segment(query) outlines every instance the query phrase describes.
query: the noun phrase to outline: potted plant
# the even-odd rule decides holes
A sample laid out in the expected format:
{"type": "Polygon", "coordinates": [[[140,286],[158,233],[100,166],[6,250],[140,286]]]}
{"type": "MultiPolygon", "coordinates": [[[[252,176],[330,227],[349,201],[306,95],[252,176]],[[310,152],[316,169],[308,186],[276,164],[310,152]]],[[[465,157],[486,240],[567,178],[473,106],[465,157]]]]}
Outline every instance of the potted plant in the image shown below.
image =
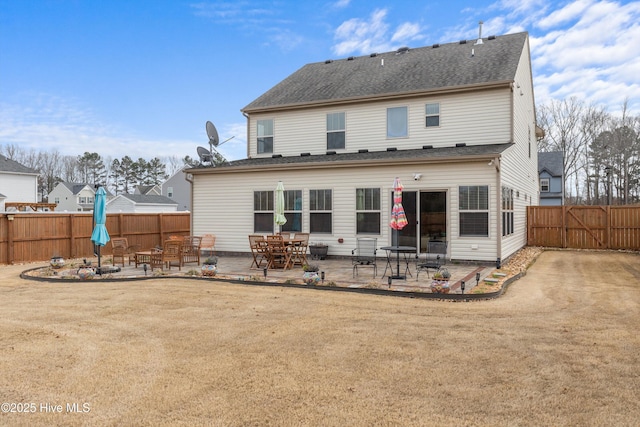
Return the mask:
{"type": "Polygon", "coordinates": [[[439,270],[434,274],[432,282],[430,288],[433,293],[449,293],[450,287],[449,280],[451,276],[449,271],[445,267],[444,269],[439,270]]]}
{"type": "Polygon", "coordinates": [[[65,263],[63,256],[55,255],[51,257],[50,262],[51,267],[55,269],[59,269],[63,267],[65,263]]]}
{"type": "Polygon", "coordinates": [[[202,264],[201,271],[202,275],[210,277],[215,276],[217,271],[217,267],[218,257],[214,256],[205,259],[202,264]]]}
{"type": "Polygon", "coordinates": [[[318,273],[319,269],[318,265],[310,264],[305,264],[303,267],[303,282],[310,285],[317,284],[321,279],[318,273]]]}
{"type": "Polygon", "coordinates": [[[78,277],[83,280],[88,280],[93,279],[96,273],[96,271],[92,266],[90,260],[88,263],[85,259],[83,263],[83,264],[78,267],[77,273],[78,277]]]}
{"type": "Polygon", "coordinates": [[[315,243],[311,243],[309,246],[310,253],[313,259],[316,259],[323,260],[326,258],[328,251],[328,245],[325,244],[321,242],[317,242],[315,243]]]}

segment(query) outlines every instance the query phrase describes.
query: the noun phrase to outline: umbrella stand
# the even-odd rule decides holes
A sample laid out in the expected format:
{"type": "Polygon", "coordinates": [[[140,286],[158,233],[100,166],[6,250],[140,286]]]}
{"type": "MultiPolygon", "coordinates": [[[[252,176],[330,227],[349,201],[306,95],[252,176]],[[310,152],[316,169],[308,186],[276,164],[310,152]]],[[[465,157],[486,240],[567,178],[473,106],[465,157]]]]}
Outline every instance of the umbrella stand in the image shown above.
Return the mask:
{"type": "Polygon", "coordinates": [[[395,229],[396,239],[396,245],[397,249],[396,254],[397,266],[397,270],[396,275],[391,277],[393,279],[397,279],[402,280],[406,279],[406,275],[400,275],[400,268],[399,255],[400,251],[399,238],[399,230],[395,229]]]}

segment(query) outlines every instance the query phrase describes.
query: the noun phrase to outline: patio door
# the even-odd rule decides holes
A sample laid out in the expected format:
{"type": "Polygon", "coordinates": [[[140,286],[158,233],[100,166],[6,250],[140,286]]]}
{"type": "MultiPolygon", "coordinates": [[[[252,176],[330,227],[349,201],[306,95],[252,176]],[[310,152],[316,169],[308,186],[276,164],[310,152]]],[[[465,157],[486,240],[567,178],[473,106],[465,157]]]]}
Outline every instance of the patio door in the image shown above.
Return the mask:
{"type": "Polygon", "coordinates": [[[392,244],[397,244],[403,246],[413,246],[417,248],[420,254],[426,252],[429,241],[436,240],[446,241],[447,236],[446,233],[447,228],[446,219],[446,191],[403,191],[402,198],[403,207],[407,218],[408,224],[403,229],[398,232],[398,237],[396,240],[396,233],[392,229],[392,244]]]}

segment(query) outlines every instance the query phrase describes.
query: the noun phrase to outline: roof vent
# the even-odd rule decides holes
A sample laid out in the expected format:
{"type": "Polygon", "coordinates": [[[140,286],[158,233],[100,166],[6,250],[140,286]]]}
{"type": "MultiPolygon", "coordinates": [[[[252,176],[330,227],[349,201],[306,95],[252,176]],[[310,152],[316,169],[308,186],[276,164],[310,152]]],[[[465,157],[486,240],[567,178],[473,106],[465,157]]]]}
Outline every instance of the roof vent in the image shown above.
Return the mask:
{"type": "Polygon", "coordinates": [[[358,153],[368,153],[369,150],[367,149],[360,149],[359,148],[358,153]]]}
{"type": "Polygon", "coordinates": [[[376,57],[378,54],[374,52],[375,53],[371,53],[370,56],[371,57],[376,57]]]}
{"type": "Polygon", "coordinates": [[[465,147],[466,145],[466,143],[456,143],[456,147],[465,147]]]}
{"type": "Polygon", "coordinates": [[[466,44],[467,42],[467,40],[460,40],[459,44],[466,44]]]}
{"type": "Polygon", "coordinates": [[[326,155],[335,155],[336,153],[336,151],[328,151],[327,150],[326,155]]]}
{"type": "Polygon", "coordinates": [[[397,151],[397,148],[395,147],[389,147],[385,150],[389,152],[396,151],[397,151]]]}
{"type": "Polygon", "coordinates": [[[433,47],[434,48],[438,48],[441,46],[438,44],[433,44],[432,48],[433,47]]]}
{"type": "Polygon", "coordinates": [[[488,40],[495,40],[496,38],[496,36],[494,35],[492,35],[488,37],[488,40]]]}
{"type": "Polygon", "coordinates": [[[433,147],[433,145],[423,145],[423,147],[421,148],[426,149],[432,149],[433,147]]]}
{"type": "Polygon", "coordinates": [[[272,158],[280,158],[283,156],[280,154],[274,154],[273,153],[272,158]]]}
{"type": "Polygon", "coordinates": [[[301,153],[300,156],[304,157],[306,156],[310,156],[310,153],[308,152],[303,152],[305,153],[301,153]]]}
{"type": "Polygon", "coordinates": [[[482,37],[482,29],[483,21],[479,21],[479,35],[477,40],[475,44],[478,45],[483,44],[482,37]]]}
{"type": "Polygon", "coordinates": [[[329,59],[325,61],[325,64],[329,64],[333,62],[333,60],[329,59]]]}
{"type": "Polygon", "coordinates": [[[399,47],[401,48],[397,49],[396,54],[400,54],[405,53],[409,51],[409,47],[405,47],[407,46],[403,47],[399,47]]]}
{"type": "Polygon", "coordinates": [[[346,59],[349,61],[351,61],[355,59],[355,57],[353,56],[351,56],[346,59]]]}

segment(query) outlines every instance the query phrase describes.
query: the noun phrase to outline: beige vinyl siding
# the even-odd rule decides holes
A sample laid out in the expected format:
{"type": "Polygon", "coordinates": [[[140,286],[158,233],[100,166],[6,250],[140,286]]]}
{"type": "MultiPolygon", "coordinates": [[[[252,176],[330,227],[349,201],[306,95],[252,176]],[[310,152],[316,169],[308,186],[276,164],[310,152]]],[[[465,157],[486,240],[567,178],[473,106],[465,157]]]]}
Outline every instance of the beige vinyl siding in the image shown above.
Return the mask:
{"type": "Polygon", "coordinates": [[[537,141],[535,135],[535,123],[534,100],[531,72],[527,45],[523,51],[516,74],[513,91],[514,124],[513,128],[515,145],[504,153],[501,172],[502,184],[514,189],[514,233],[504,238],[502,242],[501,258],[505,259],[526,244],[526,206],[539,204],[537,153],[537,141]],[[531,156],[529,156],[529,143],[531,143],[531,156]]]}
{"type": "Polygon", "coordinates": [[[312,234],[309,240],[323,242],[329,245],[329,255],[350,256],[356,242],[356,188],[381,188],[381,235],[366,235],[378,238],[379,248],[391,242],[391,230],[388,226],[394,177],[400,176],[406,191],[446,191],[449,205],[447,215],[447,239],[451,241],[451,255],[456,259],[472,259],[492,261],[496,259],[495,227],[497,214],[493,210],[496,195],[495,180],[495,169],[487,165],[486,160],[472,163],[374,167],[354,168],[313,169],[301,171],[278,171],[196,175],[194,179],[194,195],[193,226],[194,234],[214,233],[217,237],[216,246],[220,252],[248,252],[248,235],[253,233],[253,190],[273,191],[281,179],[286,190],[303,190],[303,231],[309,231],[309,189],[331,189],[333,193],[333,234],[312,234]],[[490,236],[481,238],[458,238],[458,185],[490,185],[490,236]],[[413,181],[413,173],[423,173],[422,180],[413,181]],[[344,243],[338,243],[339,238],[344,239],[344,243]]]}
{"type": "MultiPolygon", "coordinates": [[[[322,154],[326,153],[326,113],[346,112],[346,148],[337,152],[355,152],[361,149],[367,149],[371,151],[382,151],[389,147],[401,149],[421,148],[424,144],[439,147],[453,146],[457,143],[465,143],[469,145],[504,143],[511,141],[510,106],[511,93],[507,88],[410,99],[402,101],[397,100],[357,104],[340,107],[330,107],[292,111],[254,114],[249,117],[249,157],[258,157],[256,149],[256,120],[274,119],[274,154],[280,154],[284,156],[297,156],[301,153],[322,154]],[[386,126],[387,108],[407,106],[409,119],[409,137],[388,139],[386,126]],[[425,103],[440,103],[440,127],[425,128],[425,103]]],[[[260,156],[271,157],[272,152],[260,156]]]]}

